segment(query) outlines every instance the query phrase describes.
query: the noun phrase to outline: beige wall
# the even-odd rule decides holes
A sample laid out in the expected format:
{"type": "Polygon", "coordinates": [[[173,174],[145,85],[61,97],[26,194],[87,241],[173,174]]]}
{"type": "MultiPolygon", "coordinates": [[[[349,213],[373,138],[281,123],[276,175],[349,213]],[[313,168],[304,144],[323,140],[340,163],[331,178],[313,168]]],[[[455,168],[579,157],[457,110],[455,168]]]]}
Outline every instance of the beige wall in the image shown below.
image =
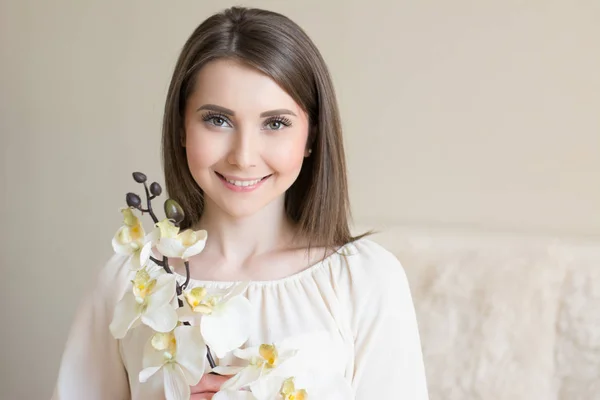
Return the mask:
{"type": "MultiPolygon", "coordinates": [[[[283,11],[302,25],[319,45],[333,73],[344,118],[355,218],[361,224],[454,228],[566,236],[600,236],[600,45],[600,8],[597,1],[383,1],[248,1],[244,3],[283,11]]],[[[193,29],[203,18],[229,4],[223,1],[47,1],[1,0],[0,4],[0,124],[2,156],[2,306],[2,399],[49,398],[68,327],[76,305],[95,272],[110,253],[110,239],[120,223],[118,208],[123,205],[125,191],[136,189],[129,173],[139,168],[162,182],[159,154],[159,131],[164,97],[177,52],[193,29]]]]}

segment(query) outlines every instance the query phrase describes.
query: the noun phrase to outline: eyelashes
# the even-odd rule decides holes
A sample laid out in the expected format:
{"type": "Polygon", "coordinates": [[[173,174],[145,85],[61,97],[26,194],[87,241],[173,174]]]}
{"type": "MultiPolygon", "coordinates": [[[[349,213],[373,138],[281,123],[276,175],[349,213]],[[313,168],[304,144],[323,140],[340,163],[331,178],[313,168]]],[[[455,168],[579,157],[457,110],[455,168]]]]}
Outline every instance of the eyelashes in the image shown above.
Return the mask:
{"type": "Polygon", "coordinates": [[[227,116],[221,113],[219,113],[210,111],[202,115],[202,120],[214,126],[219,127],[224,127],[226,123],[227,125],[231,126],[231,124],[227,116]]]}
{"type": "MultiPolygon", "coordinates": [[[[218,127],[232,127],[233,125],[230,120],[228,116],[222,113],[210,111],[202,115],[202,120],[207,123],[213,126],[218,127]]],[[[280,130],[285,127],[289,127],[292,125],[292,121],[288,118],[284,116],[278,115],[280,116],[273,116],[268,118],[264,121],[263,126],[271,130],[280,130]]]]}
{"type": "MultiPolygon", "coordinates": [[[[286,117],[282,116],[274,116],[269,118],[265,121],[266,126],[267,125],[276,124],[284,125],[282,126],[288,127],[292,125],[292,123],[290,119],[286,117]]],[[[282,128],[274,128],[274,130],[277,130],[282,128]]]]}

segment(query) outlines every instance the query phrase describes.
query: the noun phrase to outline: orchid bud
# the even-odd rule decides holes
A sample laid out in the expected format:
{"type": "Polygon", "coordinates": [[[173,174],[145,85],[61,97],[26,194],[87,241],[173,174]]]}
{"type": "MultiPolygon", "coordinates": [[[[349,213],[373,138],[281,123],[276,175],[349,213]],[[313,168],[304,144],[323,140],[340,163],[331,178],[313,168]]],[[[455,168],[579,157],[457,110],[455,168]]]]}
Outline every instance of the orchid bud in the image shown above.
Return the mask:
{"type": "Polygon", "coordinates": [[[137,209],[140,208],[141,204],[141,200],[139,196],[137,194],[133,193],[129,192],[131,193],[127,193],[126,198],[126,202],[129,207],[132,207],[137,209]]]}
{"type": "Polygon", "coordinates": [[[151,194],[155,196],[160,196],[161,192],[162,194],[162,189],[160,185],[156,182],[153,182],[150,186],[150,188],[149,189],[151,194]]]}
{"type": "Polygon", "coordinates": [[[134,180],[139,183],[143,183],[146,182],[147,178],[146,175],[140,172],[134,172],[133,175],[134,180]]]}
{"type": "Polygon", "coordinates": [[[184,212],[182,208],[175,200],[171,199],[167,199],[164,204],[164,208],[165,214],[167,218],[173,220],[176,225],[182,222],[185,216],[184,212]]]}

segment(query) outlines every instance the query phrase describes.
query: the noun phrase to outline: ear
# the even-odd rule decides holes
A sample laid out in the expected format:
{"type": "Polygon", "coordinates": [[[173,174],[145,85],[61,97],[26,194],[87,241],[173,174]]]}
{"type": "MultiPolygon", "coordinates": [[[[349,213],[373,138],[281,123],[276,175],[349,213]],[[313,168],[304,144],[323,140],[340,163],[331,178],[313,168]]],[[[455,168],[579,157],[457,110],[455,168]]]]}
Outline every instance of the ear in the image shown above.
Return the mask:
{"type": "Polygon", "coordinates": [[[184,131],[182,131],[179,136],[180,136],[180,144],[182,147],[186,147],[186,136],[184,131]]]}
{"type": "Polygon", "coordinates": [[[312,153],[312,148],[316,138],[317,128],[317,127],[314,123],[310,128],[305,151],[305,158],[309,157],[312,153]]]}

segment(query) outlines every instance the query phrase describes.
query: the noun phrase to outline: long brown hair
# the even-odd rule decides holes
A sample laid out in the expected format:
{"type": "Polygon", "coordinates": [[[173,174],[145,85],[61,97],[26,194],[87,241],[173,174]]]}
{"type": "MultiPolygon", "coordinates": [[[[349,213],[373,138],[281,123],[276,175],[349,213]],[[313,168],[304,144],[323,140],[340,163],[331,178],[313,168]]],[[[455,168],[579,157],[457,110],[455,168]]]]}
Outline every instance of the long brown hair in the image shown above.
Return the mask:
{"type": "Polygon", "coordinates": [[[285,207],[287,215],[296,223],[301,237],[305,237],[311,245],[326,246],[340,246],[356,239],[351,235],[349,225],[350,212],[345,157],[339,112],[332,82],[324,60],[316,47],[304,31],[295,23],[281,14],[265,10],[233,7],[209,17],[197,27],[186,42],[177,61],[167,95],[163,122],[162,153],[166,186],[169,196],[180,203],[186,215],[181,227],[186,228],[194,225],[202,215],[204,204],[203,192],[191,175],[182,141],[184,133],[184,119],[186,103],[194,89],[198,72],[207,62],[224,58],[234,59],[245,63],[267,75],[283,88],[308,115],[310,128],[308,144],[312,150],[311,156],[305,159],[298,178],[285,194],[285,207]]]}

